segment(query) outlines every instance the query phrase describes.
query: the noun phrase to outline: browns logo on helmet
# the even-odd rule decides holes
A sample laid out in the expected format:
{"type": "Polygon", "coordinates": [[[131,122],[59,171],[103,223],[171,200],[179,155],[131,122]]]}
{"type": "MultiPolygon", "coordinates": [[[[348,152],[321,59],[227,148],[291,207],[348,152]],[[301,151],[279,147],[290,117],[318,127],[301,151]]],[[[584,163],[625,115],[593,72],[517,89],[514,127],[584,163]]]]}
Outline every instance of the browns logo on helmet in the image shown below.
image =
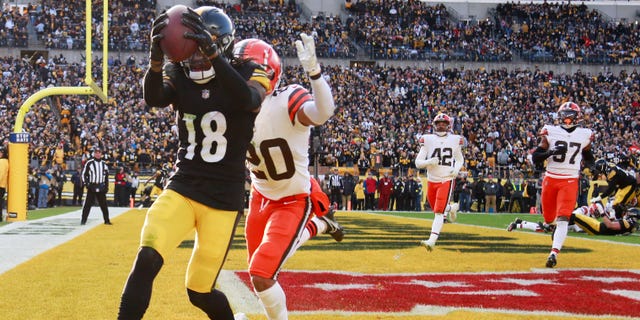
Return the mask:
{"type": "Polygon", "coordinates": [[[439,113],[434,117],[433,121],[434,131],[437,135],[442,136],[446,135],[448,131],[449,131],[451,127],[452,121],[451,117],[444,113],[439,113]]]}
{"type": "Polygon", "coordinates": [[[266,93],[269,94],[275,90],[278,86],[281,78],[282,70],[282,65],[280,57],[271,45],[259,39],[252,38],[248,39],[245,39],[235,44],[233,53],[236,58],[243,59],[249,59],[262,66],[267,74],[267,76],[270,80],[270,86],[266,93]]]}

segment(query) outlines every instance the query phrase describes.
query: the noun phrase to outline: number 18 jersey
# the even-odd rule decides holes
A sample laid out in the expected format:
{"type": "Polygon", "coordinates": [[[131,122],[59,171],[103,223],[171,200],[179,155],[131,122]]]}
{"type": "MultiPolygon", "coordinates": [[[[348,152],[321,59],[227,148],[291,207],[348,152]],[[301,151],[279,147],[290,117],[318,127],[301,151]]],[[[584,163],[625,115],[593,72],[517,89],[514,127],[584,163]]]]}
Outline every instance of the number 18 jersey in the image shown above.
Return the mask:
{"type": "Polygon", "coordinates": [[[291,195],[309,193],[310,189],[309,158],[308,151],[309,147],[310,127],[301,124],[296,118],[296,114],[303,104],[313,100],[313,96],[304,87],[297,85],[289,85],[276,91],[265,98],[255,122],[255,129],[252,141],[247,154],[248,165],[251,172],[252,186],[261,194],[268,199],[277,200],[291,195]]]}

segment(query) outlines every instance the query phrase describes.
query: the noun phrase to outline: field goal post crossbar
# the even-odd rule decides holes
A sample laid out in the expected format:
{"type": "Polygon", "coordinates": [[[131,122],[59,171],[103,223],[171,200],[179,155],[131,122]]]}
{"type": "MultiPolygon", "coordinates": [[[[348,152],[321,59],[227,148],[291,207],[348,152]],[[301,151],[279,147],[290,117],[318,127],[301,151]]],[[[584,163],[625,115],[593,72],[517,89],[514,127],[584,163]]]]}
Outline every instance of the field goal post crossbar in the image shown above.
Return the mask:
{"type": "Polygon", "coordinates": [[[104,103],[108,102],[108,0],[103,0],[102,39],[103,52],[102,61],[102,89],[94,81],[92,73],[92,0],[85,0],[85,23],[86,27],[85,38],[85,86],[79,87],[50,87],[42,89],[27,98],[20,107],[17,114],[13,131],[9,138],[9,179],[7,195],[7,221],[19,221],[26,220],[28,183],[28,171],[29,161],[28,156],[29,134],[23,130],[24,119],[33,104],[46,97],[56,95],[97,95],[104,103]]]}

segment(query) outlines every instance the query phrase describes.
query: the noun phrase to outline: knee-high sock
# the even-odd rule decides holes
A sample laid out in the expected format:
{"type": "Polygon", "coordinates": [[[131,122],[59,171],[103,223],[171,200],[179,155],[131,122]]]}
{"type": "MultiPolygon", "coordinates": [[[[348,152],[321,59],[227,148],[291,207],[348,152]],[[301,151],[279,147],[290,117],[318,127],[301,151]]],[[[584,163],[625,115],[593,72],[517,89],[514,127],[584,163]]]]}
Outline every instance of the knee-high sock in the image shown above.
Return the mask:
{"type": "Polygon", "coordinates": [[[539,230],[539,226],[537,223],[525,221],[522,221],[521,225],[520,223],[520,228],[524,229],[528,229],[532,231],[541,231],[539,230]]]}
{"type": "Polygon", "coordinates": [[[299,240],[296,245],[296,249],[303,245],[305,242],[319,234],[326,232],[328,226],[323,220],[318,218],[314,216],[314,217],[310,219],[307,223],[299,240]]]}
{"type": "Polygon", "coordinates": [[[118,320],[124,320],[141,319],[148,307],[151,298],[153,281],[163,265],[163,258],[155,249],[147,247],[142,247],[137,254],[136,260],[124,288],[121,299],[118,316],[118,320]]]}
{"type": "Polygon", "coordinates": [[[266,290],[259,292],[256,291],[257,296],[258,296],[267,316],[269,320],[288,320],[288,313],[286,305],[286,297],[284,291],[277,281],[273,286],[266,290]]]}
{"type": "Polygon", "coordinates": [[[552,246],[552,253],[559,253],[567,236],[568,230],[568,221],[557,221],[552,246]]]}
{"type": "Polygon", "coordinates": [[[435,215],[431,228],[431,233],[429,238],[428,241],[433,242],[435,243],[437,240],[441,231],[444,221],[444,215],[442,214],[435,214],[435,215]]]}

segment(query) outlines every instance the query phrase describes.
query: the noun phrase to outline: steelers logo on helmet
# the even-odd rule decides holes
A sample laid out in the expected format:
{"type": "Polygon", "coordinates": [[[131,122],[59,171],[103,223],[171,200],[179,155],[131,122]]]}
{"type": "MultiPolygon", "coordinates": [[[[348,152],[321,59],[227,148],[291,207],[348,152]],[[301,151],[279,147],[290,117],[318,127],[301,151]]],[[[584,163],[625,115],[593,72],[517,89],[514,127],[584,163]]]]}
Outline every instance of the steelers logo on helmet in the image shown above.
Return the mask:
{"type": "Polygon", "coordinates": [[[282,71],[282,66],[281,59],[271,45],[259,39],[252,38],[248,39],[245,39],[235,44],[233,52],[234,56],[240,59],[244,59],[251,60],[263,67],[269,79],[270,79],[269,90],[267,90],[267,94],[272,93],[278,86],[281,79],[282,71]]]}
{"type": "MultiPolygon", "coordinates": [[[[232,21],[221,8],[210,6],[203,6],[193,10],[200,15],[203,22],[215,41],[222,55],[230,59],[233,57],[233,46],[235,38],[235,28],[232,21]]],[[[203,55],[198,49],[190,58],[182,62],[185,72],[190,79],[199,84],[204,84],[215,78],[215,71],[208,58],[203,55]]]]}
{"type": "Polygon", "coordinates": [[[442,136],[446,135],[449,130],[450,130],[452,121],[451,117],[444,113],[439,113],[434,117],[433,121],[434,131],[437,135],[442,136]]]}
{"type": "Polygon", "coordinates": [[[578,104],[573,102],[569,101],[564,103],[559,107],[558,112],[558,116],[561,122],[561,125],[565,128],[570,128],[575,127],[578,123],[580,119],[581,115],[581,109],[578,104]]]}

